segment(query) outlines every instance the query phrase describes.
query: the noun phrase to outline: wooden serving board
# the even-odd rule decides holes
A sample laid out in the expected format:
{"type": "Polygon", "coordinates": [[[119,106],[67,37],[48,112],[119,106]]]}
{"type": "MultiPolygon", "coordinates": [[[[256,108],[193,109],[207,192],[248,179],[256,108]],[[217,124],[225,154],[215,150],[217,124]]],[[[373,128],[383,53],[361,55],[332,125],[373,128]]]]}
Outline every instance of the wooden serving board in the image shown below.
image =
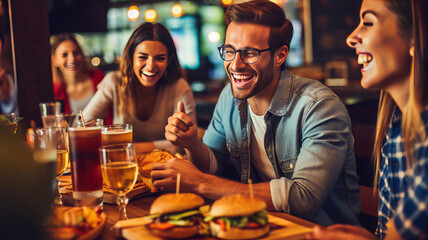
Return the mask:
{"type": "MultiPolygon", "coordinates": [[[[312,229],[295,223],[288,220],[273,216],[269,214],[269,222],[271,226],[271,230],[268,235],[259,239],[270,240],[283,239],[285,240],[300,239],[304,238],[305,234],[313,230],[312,229]]],[[[162,240],[162,238],[152,235],[146,227],[147,221],[141,221],[142,225],[127,228],[123,228],[117,231],[120,236],[126,239],[131,240],[162,240]]],[[[217,238],[211,237],[205,237],[201,239],[215,239],[217,238]]],[[[129,221],[128,219],[124,221],[129,221]]],[[[117,222],[120,223],[121,221],[117,222]]]]}
{"type": "MultiPolygon", "coordinates": [[[[72,191],[72,187],[71,176],[62,176],[60,179],[61,183],[61,187],[60,191],[62,195],[63,203],[68,206],[73,206],[72,191]]],[[[137,182],[134,187],[127,195],[130,200],[145,196],[152,194],[149,189],[146,185],[139,182],[137,182]]],[[[107,189],[103,189],[103,203],[106,204],[111,204],[116,205],[116,200],[117,196],[115,194],[111,192],[107,189]]]]}

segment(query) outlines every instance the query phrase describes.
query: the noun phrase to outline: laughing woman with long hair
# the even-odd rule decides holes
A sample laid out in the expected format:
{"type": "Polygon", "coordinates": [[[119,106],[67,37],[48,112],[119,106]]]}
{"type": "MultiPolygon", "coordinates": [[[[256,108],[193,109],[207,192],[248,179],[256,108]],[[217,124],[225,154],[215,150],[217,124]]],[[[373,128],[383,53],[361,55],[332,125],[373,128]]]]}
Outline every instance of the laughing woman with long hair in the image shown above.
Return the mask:
{"type": "Polygon", "coordinates": [[[119,71],[109,73],[98,87],[98,91],[83,112],[85,118],[91,119],[103,117],[109,106],[113,106],[113,124],[129,123],[133,125],[133,138],[137,152],[147,152],[155,149],[165,149],[173,152],[182,151],[164,139],[165,128],[169,116],[177,111],[177,102],[182,101],[188,113],[196,123],[195,103],[192,90],[184,77],[184,72],[180,65],[173,40],[169,32],[162,24],[144,23],[133,32],[124,50],[119,71]]]}
{"type": "MultiPolygon", "coordinates": [[[[427,33],[428,25],[428,2],[424,0],[364,0],[360,12],[360,24],[347,39],[348,45],[356,50],[359,61],[362,65],[362,76],[361,83],[364,88],[381,90],[374,150],[375,170],[375,178],[374,189],[379,191],[378,226],[376,232],[377,237],[384,239],[428,239],[428,83],[427,33]]],[[[312,233],[308,234],[308,238],[323,239],[375,239],[375,236],[360,227],[341,225],[334,225],[325,229],[316,227],[312,233]]]]}

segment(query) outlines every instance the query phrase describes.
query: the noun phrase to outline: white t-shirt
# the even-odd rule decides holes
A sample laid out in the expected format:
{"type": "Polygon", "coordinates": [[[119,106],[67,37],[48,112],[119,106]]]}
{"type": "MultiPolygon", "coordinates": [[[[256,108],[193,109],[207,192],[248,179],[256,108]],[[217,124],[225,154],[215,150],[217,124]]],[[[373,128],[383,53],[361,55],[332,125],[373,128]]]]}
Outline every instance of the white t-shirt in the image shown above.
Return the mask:
{"type": "Polygon", "coordinates": [[[260,177],[262,181],[268,181],[276,178],[274,169],[266,153],[264,145],[264,138],[266,131],[266,125],[264,120],[264,116],[259,116],[254,113],[248,104],[248,109],[250,114],[252,131],[251,132],[251,140],[250,144],[252,165],[253,165],[260,177]]]}

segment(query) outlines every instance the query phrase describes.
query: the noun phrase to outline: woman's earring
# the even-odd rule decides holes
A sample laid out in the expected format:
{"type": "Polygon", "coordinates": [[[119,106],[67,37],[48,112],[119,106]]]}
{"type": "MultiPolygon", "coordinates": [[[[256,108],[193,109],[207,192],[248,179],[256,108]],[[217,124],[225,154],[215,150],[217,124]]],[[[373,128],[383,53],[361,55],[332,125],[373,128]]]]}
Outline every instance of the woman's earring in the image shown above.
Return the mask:
{"type": "Polygon", "coordinates": [[[412,46],[409,51],[410,56],[414,57],[414,46],[412,46]]]}

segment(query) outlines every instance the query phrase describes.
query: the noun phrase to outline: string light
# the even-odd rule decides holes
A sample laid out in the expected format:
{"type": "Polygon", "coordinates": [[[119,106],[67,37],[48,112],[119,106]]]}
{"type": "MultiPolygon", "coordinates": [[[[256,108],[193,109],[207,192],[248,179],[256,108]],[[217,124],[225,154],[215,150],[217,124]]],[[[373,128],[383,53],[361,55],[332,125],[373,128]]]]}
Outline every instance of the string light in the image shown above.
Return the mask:
{"type": "Polygon", "coordinates": [[[209,41],[213,42],[214,43],[218,42],[220,39],[220,33],[218,32],[210,32],[208,36],[209,41]]]}
{"type": "Polygon", "coordinates": [[[183,14],[183,10],[182,6],[178,3],[177,3],[173,5],[171,9],[171,14],[172,16],[177,18],[182,16],[183,14]]]}
{"type": "Polygon", "coordinates": [[[147,11],[146,9],[145,16],[145,20],[148,22],[154,22],[156,20],[157,14],[155,10],[153,9],[148,9],[147,11]]]}
{"type": "Polygon", "coordinates": [[[138,19],[140,15],[140,13],[138,7],[135,5],[133,5],[129,7],[127,14],[128,18],[130,21],[134,21],[138,20],[138,19]]]}
{"type": "Polygon", "coordinates": [[[226,7],[227,6],[231,5],[233,1],[231,0],[222,0],[222,5],[226,7]]]}
{"type": "Polygon", "coordinates": [[[93,57],[91,60],[91,64],[96,67],[100,65],[101,61],[102,60],[98,57],[93,57]]]}

